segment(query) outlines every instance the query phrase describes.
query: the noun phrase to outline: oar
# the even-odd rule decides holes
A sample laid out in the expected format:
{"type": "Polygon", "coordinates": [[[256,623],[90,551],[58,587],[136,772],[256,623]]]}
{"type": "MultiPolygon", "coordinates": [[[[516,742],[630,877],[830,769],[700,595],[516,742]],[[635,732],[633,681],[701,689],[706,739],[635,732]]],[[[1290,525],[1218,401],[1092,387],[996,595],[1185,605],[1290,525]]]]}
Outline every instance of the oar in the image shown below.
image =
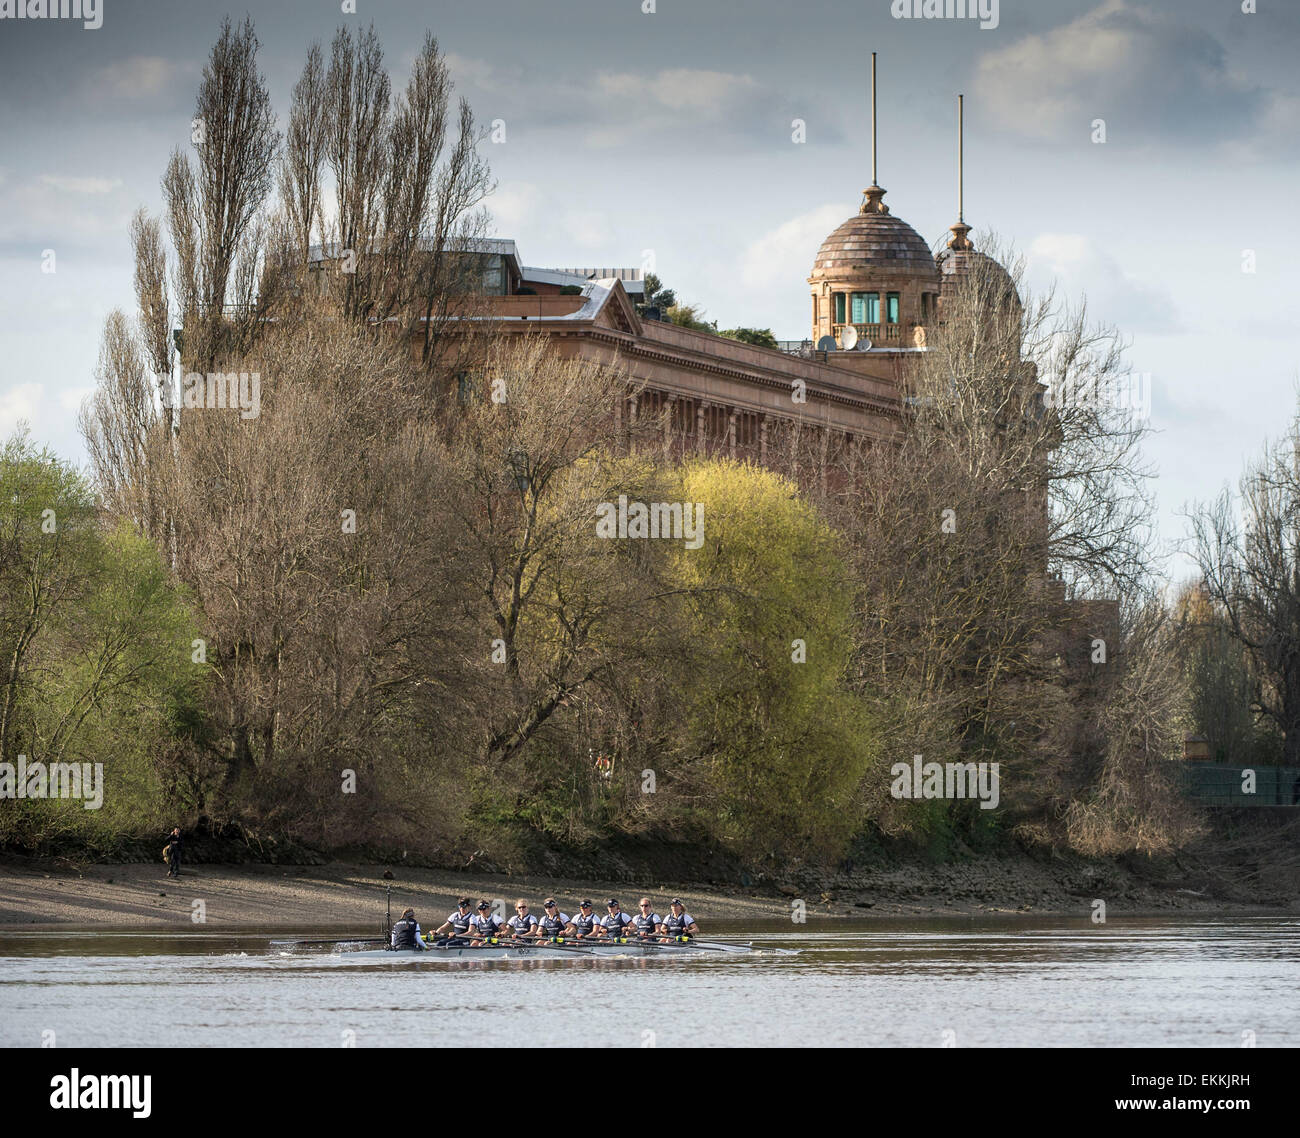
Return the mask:
{"type": "MultiPolygon", "coordinates": [[[[489,947],[528,947],[533,948],[542,947],[582,954],[590,954],[585,946],[578,944],[560,943],[540,938],[484,938],[482,942],[489,947]]],[[[447,948],[473,948],[471,944],[445,946],[430,946],[430,950],[435,951],[447,948]]]]}
{"type": "MultiPolygon", "coordinates": [[[[626,938],[623,943],[640,944],[645,947],[681,951],[691,950],[700,951],[718,951],[725,952],[741,948],[751,948],[747,945],[727,945],[722,942],[707,943],[691,938],[684,940],[673,940],[666,942],[650,938],[626,938]]],[[[616,943],[605,940],[603,943],[616,943]]]]}

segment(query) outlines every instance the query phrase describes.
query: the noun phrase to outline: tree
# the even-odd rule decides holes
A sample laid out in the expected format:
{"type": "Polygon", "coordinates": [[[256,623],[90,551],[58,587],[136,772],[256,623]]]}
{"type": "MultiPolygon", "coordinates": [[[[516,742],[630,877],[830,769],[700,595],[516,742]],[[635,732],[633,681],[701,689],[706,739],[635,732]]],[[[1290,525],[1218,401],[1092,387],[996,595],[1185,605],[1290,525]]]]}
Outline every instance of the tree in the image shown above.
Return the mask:
{"type": "Polygon", "coordinates": [[[664,772],[698,800],[713,829],[730,844],[754,855],[838,856],[863,819],[855,792],[878,751],[872,724],[846,682],[851,652],[851,591],[841,541],[790,481],[763,469],[729,460],[687,463],[674,477],[681,502],[703,507],[700,548],[671,542],[664,584],[684,610],[662,674],[670,677],[681,726],[676,738],[677,765],[664,772]]]}
{"type": "Polygon", "coordinates": [[[187,605],[171,583],[153,545],[127,527],[105,530],[98,525],[91,489],[76,471],[19,433],[0,449],[0,628],[0,761],[14,762],[19,753],[41,763],[103,763],[105,778],[102,811],[85,812],[81,802],[28,802],[8,814],[0,835],[31,843],[62,831],[76,830],[108,836],[137,828],[140,817],[154,819],[159,808],[160,762],[185,748],[183,722],[198,702],[197,673],[188,660],[195,628],[187,605]]]}
{"type": "MultiPolygon", "coordinates": [[[[1016,262],[1009,277],[991,260],[975,260],[945,295],[938,319],[906,377],[907,401],[894,444],[854,448],[844,456],[845,477],[811,489],[849,543],[856,588],[856,683],[904,760],[919,752],[928,760],[998,761],[1018,792],[1004,801],[1023,822],[1053,812],[1069,786],[1071,764],[1104,749],[1115,722],[1089,729],[1099,690],[1090,656],[1097,641],[1121,648],[1120,609],[1142,594],[1153,569],[1147,553],[1150,505],[1138,448],[1146,428],[1116,397],[1125,378],[1122,345],[1113,330],[1091,327],[1083,310],[1065,307],[1052,295],[1028,296],[1016,262]]],[[[887,830],[923,823],[914,806],[892,802],[876,788],[873,811],[887,830]]],[[[799,466],[809,457],[796,452],[785,456],[786,466],[799,466]]]]}
{"type": "Polygon", "coordinates": [[[752,345],[776,349],[779,345],[770,329],[737,328],[721,331],[721,336],[752,345]]]}
{"type": "Polygon", "coordinates": [[[596,537],[597,507],[616,498],[627,485],[612,459],[622,439],[609,412],[610,391],[627,386],[624,377],[584,361],[558,358],[543,338],[499,341],[466,387],[466,402],[449,424],[451,515],[460,529],[452,545],[464,554],[455,566],[454,594],[467,600],[475,630],[463,650],[480,693],[481,759],[501,768],[584,689],[615,673],[619,659],[635,644],[638,615],[648,603],[646,583],[627,561],[624,545],[596,537]]]}
{"type": "Polygon", "coordinates": [[[154,390],[140,348],[123,313],[115,309],[106,319],[96,377],[96,390],[79,412],[79,425],[95,474],[101,507],[113,521],[130,524],[137,532],[155,539],[163,538],[162,507],[157,484],[157,447],[165,447],[171,432],[171,420],[163,433],[154,390]]]}
{"type": "Polygon", "coordinates": [[[1253,705],[1260,714],[1273,722],[1282,734],[1286,765],[1300,765],[1300,419],[1298,415],[1281,439],[1265,446],[1259,458],[1248,464],[1239,484],[1240,516],[1227,488],[1212,504],[1196,506],[1191,513],[1192,547],[1210,601],[1224,614],[1232,637],[1246,653],[1251,669],[1253,705]]]}
{"type": "Polygon", "coordinates": [[[1178,758],[1187,721],[1186,685],[1180,672],[1174,620],[1158,596],[1150,595],[1128,608],[1116,665],[1105,674],[1102,698],[1092,704],[1096,735],[1103,741],[1100,755],[1078,755],[1077,787],[1063,810],[1063,823],[1071,845],[1088,856],[1111,856],[1133,851],[1150,855],[1177,851],[1205,830],[1172,779],[1173,759],[1178,758]]]}
{"type": "Polygon", "coordinates": [[[716,322],[709,322],[704,320],[704,311],[700,306],[678,303],[665,310],[665,314],[669,322],[692,330],[717,334],[716,322]]]}
{"type": "Polygon", "coordinates": [[[1251,763],[1256,744],[1256,722],[1252,712],[1253,684],[1245,652],[1233,636],[1225,614],[1212,603],[1202,585],[1188,585],[1175,598],[1174,615],[1177,622],[1176,646],[1185,670],[1189,693],[1191,722],[1194,729],[1206,738],[1213,761],[1251,763]]]}
{"type": "Polygon", "coordinates": [[[38,641],[61,613],[75,610],[95,572],[96,542],[93,492],[68,464],[60,463],[51,451],[34,447],[24,429],[7,439],[0,453],[0,728],[0,762],[13,762],[19,752],[30,752],[34,741],[28,718],[38,641]]]}
{"type": "MultiPolygon", "coordinates": [[[[236,29],[227,18],[205,67],[196,102],[193,134],[197,166],[179,149],[174,151],[163,181],[171,239],[177,253],[175,288],[186,333],[185,349],[194,371],[211,371],[221,353],[247,345],[256,328],[256,281],[264,237],[257,217],[273,185],[280,138],[265,81],[257,67],[258,42],[250,19],[236,29]],[[227,320],[227,305],[234,305],[234,320],[227,320]]],[[[153,251],[137,245],[137,263],[153,251]]]]}
{"type": "Polygon", "coordinates": [[[275,378],[263,391],[259,415],[245,419],[238,409],[184,409],[172,462],[162,470],[166,505],[176,528],[177,574],[192,590],[202,610],[207,649],[204,667],[212,686],[209,714],[223,767],[227,800],[274,804],[287,826],[317,808],[334,764],[362,766],[384,751],[416,683],[437,674],[444,658],[438,620],[447,509],[439,503],[444,474],[440,445],[400,341],[376,337],[352,323],[333,322],[306,329],[290,323],[267,331],[240,369],[275,378]]]}
{"type": "MultiPolygon", "coordinates": [[[[311,56],[295,91],[285,177],[282,181],[285,209],[301,234],[311,230],[305,206],[320,197],[319,178],[322,159],[333,173],[335,223],[321,227],[326,262],[323,282],[346,314],[360,320],[396,320],[417,340],[425,371],[439,371],[448,348],[456,352],[465,339],[444,336],[449,321],[467,313],[468,298],[480,289],[480,246],[487,218],[478,208],[493,188],[486,163],[476,151],[481,136],[468,103],[462,99],[452,116],[450,73],[436,40],[427,34],[413,66],[407,89],[394,100],[374,26],[351,33],[341,27],[334,39],[321,99],[317,60],[311,56]]],[[[304,266],[298,253],[289,273],[300,278],[304,266]]]]}
{"type": "Polygon", "coordinates": [[[662,312],[675,306],[677,302],[675,291],[664,287],[663,283],[655,273],[646,273],[644,281],[644,289],[645,305],[659,308],[662,312]]]}

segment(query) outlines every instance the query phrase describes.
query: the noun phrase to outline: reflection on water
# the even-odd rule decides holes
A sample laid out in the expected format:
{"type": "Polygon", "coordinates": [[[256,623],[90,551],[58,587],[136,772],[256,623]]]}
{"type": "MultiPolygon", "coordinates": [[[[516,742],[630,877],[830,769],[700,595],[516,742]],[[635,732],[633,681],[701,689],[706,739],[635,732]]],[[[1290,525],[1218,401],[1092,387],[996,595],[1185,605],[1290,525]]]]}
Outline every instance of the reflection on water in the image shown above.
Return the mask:
{"type": "MultiPolygon", "coordinates": [[[[1296,990],[1300,921],[1283,918],[1113,919],[1102,927],[1081,919],[983,918],[820,923],[708,924],[709,936],[750,939],[760,948],[800,949],[797,955],[478,960],[356,961],[325,946],[292,946],[287,932],[0,932],[0,1045],[36,1046],[51,1029],[59,1046],[156,1045],[163,1037],[192,1046],[470,1044],[494,1039],[494,1019],[509,1038],[525,1014],[533,1042],[627,1046],[790,1044],[889,1046],[1147,1046],[1240,1046],[1250,1032],[1258,1046],[1300,1046],[1300,1003],[1296,990]]],[[[320,929],[303,929],[300,936],[319,939],[320,929]]]]}

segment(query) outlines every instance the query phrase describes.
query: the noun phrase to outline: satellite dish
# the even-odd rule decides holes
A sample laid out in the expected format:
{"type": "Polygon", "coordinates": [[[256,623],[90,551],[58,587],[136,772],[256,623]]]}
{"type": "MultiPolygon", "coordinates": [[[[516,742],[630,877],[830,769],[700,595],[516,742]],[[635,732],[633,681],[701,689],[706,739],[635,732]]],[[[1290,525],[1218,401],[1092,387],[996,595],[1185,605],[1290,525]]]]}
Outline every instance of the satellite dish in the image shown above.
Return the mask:
{"type": "Polygon", "coordinates": [[[835,338],[831,335],[824,335],[818,341],[817,346],[817,350],[825,352],[829,352],[836,351],[838,346],[835,338]]]}
{"type": "Polygon", "coordinates": [[[872,341],[868,338],[863,337],[857,341],[856,350],[859,351],[869,351],[873,345],[872,341]]]}
{"type": "Polygon", "coordinates": [[[851,324],[843,326],[840,339],[840,345],[842,349],[847,351],[853,350],[858,343],[858,334],[855,327],[851,324]]]}

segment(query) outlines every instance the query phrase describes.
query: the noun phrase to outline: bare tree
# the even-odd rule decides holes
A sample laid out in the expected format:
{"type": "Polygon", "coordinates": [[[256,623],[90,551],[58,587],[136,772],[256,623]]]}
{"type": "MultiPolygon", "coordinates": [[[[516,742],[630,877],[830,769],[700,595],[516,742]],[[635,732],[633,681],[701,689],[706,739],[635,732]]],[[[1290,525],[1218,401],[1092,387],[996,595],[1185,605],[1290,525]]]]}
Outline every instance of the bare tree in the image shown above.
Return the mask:
{"type": "MultiPolygon", "coordinates": [[[[1088,689],[1089,651],[1098,639],[1118,646],[1118,598],[1141,589],[1152,571],[1147,545],[1150,505],[1139,448],[1146,426],[1128,407],[1122,346],[1114,332],[1090,327],[1085,312],[1025,290],[1020,264],[1006,254],[1008,273],[991,258],[972,258],[944,294],[941,317],[907,375],[906,407],[896,440],[850,453],[843,475],[820,492],[827,511],[851,542],[858,590],[856,680],[904,757],[921,751],[929,758],[979,757],[1001,762],[1021,792],[1008,804],[1023,817],[1042,811],[1063,791],[1062,745],[1105,747],[1105,736],[1074,729],[1074,703],[1098,697],[1088,689]]],[[[865,787],[862,795],[888,826],[900,807],[880,802],[877,788],[865,787]]]]}
{"type": "Polygon", "coordinates": [[[1104,856],[1134,851],[1149,854],[1169,853],[1183,847],[1203,832],[1203,825],[1174,782],[1174,764],[1187,723],[1187,689],[1175,644],[1176,624],[1159,596],[1149,595],[1127,608],[1120,651],[1106,677],[1101,698],[1092,703],[1097,734],[1104,742],[1100,757],[1080,756],[1076,760],[1074,795],[1063,807],[1063,820],[1071,845],[1087,855],[1104,856]]]}
{"type": "Polygon", "coordinates": [[[256,65],[258,43],[250,20],[237,29],[226,19],[204,71],[196,102],[193,138],[198,158],[196,171],[180,148],[174,151],[163,181],[170,235],[178,256],[175,285],[185,330],[185,351],[195,370],[209,371],[223,352],[231,348],[232,332],[248,333],[253,324],[247,312],[249,268],[238,268],[238,263],[258,260],[255,220],[272,186],[280,138],[265,82],[256,65]],[[224,319],[233,279],[237,280],[236,303],[242,306],[240,321],[232,328],[224,319]]]}
{"type": "Polygon", "coordinates": [[[612,673],[649,600],[649,585],[623,561],[622,543],[596,540],[596,505],[617,495],[614,459],[620,439],[609,408],[609,391],[625,388],[627,379],[588,362],[559,358],[542,337],[498,342],[475,375],[465,406],[454,416],[450,440],[454,493],[453,516],[463,529],[455,544],[465,554],[457,566],[456,595],[472,598],[477,640],[464,649],[485,698],[480,708],[484,758],[499,764],[516,754],[573,695],[612,673]]]}
{"type": "MultiPolygon", "coordinates": [[[[145,353],[159,388],[170,384],[175,356],[172,328],[173,320],[166,283],[167,271],[166,252],[158,220],[150,218],[142,208],[131,219],[131,237],[135,269],[134,280],[138,311],[138,328],[145,353]]],[[[170,427],[169,399],[163,399],[170,427]]]]}
{"type": "Polygon", "coordinates": [[[344,270],[344,311],[351,316],[368,316],[373,302],[363,261],[368,259],[380,229],[381,193],[388,161],[386,145],[392,85],[383,64],[383,52],[372,24],[363,32],[359,28],[354,36],[341,26],[334,38],[326,84],[329,94],[327,157],[333,174],[336,199],[335,253],[348,262],[344,270]]]}
{"type": "Polygon", "coordinates": [[[280,178],[280,196],[296,245],[294,252],[299,263],[307,262],[313,232],[323,232],[321,176],[328,135],[328,92],[322,54],[319,44],[313,43],[309,49],[306,63],[293,91],[280,178]]]}
{"type": "Polygon", "coordinates": [[[1240,516],[1227,488],[1212,504],[1197,506],[1191,514],[1193,555],[1199,564],[1207,594],[1225,615],[1233,638],[1245,649],[1252,668],[1254,707],[1283,733],[1285,762],[1300,766],[1300,416],[1279,441],[1265,446],[1260,458],[1249,464],[1239,484],[1240,516]]]}
{"type": "Polygon", "coordinates": [[[79,412],[79,428],[86,444],[102,506],[112,519],[129,522],[137,531],[156,540],[162,536],[162,507],[157,488],[157,472],[152,465],[165,450],[166,435],[159,434],[160,419],[144,357],[124,315],[115,309],[106,319],[96,377],[97,388],[79,412]]]}

